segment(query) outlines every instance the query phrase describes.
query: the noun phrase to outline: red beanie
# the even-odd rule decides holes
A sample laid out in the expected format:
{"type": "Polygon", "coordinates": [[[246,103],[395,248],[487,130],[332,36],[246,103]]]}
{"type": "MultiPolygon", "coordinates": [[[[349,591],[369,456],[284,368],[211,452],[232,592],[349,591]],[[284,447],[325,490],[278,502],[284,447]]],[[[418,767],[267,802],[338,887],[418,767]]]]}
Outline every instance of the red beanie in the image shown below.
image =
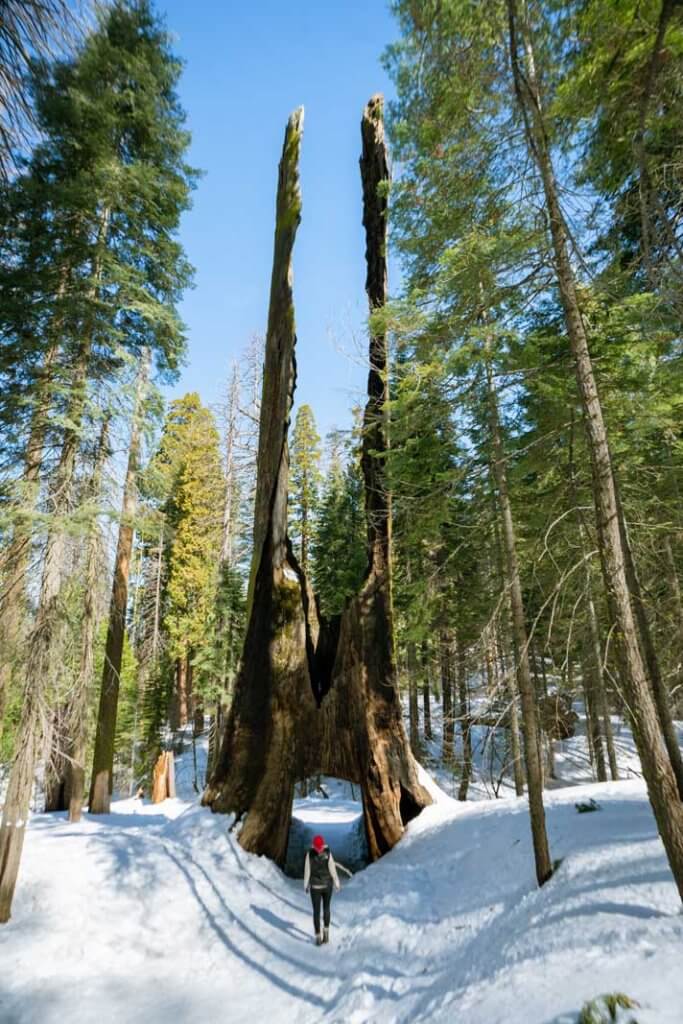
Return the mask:
{"type": "Polygon", "coordinates": [[[321,835],[316,835],[312,841],[312,846],[319,854],[325,846],[325,841],[321,835]]]}

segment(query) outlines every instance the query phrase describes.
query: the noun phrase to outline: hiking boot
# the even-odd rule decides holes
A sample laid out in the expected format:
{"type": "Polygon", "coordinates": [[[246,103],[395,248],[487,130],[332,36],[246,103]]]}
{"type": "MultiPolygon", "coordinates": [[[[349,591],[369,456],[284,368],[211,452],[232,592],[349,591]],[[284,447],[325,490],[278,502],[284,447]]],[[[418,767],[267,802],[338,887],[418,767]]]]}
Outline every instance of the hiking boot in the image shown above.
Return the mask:
{"type": "Polygon", "coordinates": [[[316,934],[315,939],[316,945],[320,945],[323,944],[324,939],[323,937],[323,933],[321,932],[316,934]]]}
{"type": "Polygon", "coordinates": [[[322,942],[324,943],[328,943],[329,941],[329,928],[325,927],[323,931],[323,935],[322,942]]]}

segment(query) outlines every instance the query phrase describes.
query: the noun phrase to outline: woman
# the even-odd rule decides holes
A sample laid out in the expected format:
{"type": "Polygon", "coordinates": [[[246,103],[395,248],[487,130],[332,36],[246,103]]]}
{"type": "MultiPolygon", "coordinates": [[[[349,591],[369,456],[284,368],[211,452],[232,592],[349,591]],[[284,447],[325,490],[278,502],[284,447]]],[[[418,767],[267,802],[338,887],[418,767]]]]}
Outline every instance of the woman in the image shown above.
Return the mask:
{"type": "Polygon", "coordinates": [[[315,938],[317,946],[329,941],[330,909],[333,885],[337,892],[341,888],[334,859],[322,836],[317,835],[313,838],[311,847],[306,854],[304,869],[304,887],[306,892],[310,891],[312,900],[315,938]],[[323,907],[324,930],[320,931],[320,916],[321,902],[323,907]]]}

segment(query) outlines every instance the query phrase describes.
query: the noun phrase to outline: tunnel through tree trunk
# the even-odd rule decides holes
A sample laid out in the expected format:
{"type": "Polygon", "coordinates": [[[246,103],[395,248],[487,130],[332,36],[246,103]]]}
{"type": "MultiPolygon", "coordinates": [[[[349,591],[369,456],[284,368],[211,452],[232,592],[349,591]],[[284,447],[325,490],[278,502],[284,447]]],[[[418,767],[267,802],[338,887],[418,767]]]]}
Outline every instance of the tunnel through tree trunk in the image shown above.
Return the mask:
{"type": "MultiPolygon", "coordinates": [[[[216,766],[202,800],[214,810],[243,818],[239,841],[244,848],[284,863],[295,782],[322,773],[349,780],[361,786],[369,854],[375,860],[399,841],[404,825],[432,800],[420,781],[403,727],[393,643],[390,556],[391,537],[389,496],[385,484],[382,456],[387,447],[385,418],[387,345],[385,336],[371,332],[369,377],[362,452],[368,544],[368,566],[363,585],[341,615],[329,621],[319,617],[316,598],[295,557],[287,536],[288,427],[296,376],[291,257],[301,209],[298,164],[304,114],[301,108],[288,121],[279,173],[274,251],[261,409],[252,567],[248,601],[248,624],[241,667],[216,766]]],[[[386,302],[386,223],[389,170],[384,138],[382,97],[373,97],[366,107],[362,123],[363,153],[361,159],[366,237],[367,291],[371,312],[386,302]]]]}

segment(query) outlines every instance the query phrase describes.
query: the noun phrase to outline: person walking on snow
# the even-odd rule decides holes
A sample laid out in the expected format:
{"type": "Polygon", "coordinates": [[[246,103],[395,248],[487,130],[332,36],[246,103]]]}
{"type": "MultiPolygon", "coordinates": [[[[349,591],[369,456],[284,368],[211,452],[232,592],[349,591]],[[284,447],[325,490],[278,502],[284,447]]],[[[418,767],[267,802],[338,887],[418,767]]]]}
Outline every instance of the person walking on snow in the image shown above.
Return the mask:
{"type": "Polygon", "coordinates": [[[316,945],[329,942],[330,908],[333,885],[336,891],[340,891],[340,884],[334,859],[322,836],[317,835],[313,838],[311,847],[306,853],[304,869],[304,889],[311,894],[316,945]],[[320,916],[322,902],[324,929],[320,929],[320,916]]]}

